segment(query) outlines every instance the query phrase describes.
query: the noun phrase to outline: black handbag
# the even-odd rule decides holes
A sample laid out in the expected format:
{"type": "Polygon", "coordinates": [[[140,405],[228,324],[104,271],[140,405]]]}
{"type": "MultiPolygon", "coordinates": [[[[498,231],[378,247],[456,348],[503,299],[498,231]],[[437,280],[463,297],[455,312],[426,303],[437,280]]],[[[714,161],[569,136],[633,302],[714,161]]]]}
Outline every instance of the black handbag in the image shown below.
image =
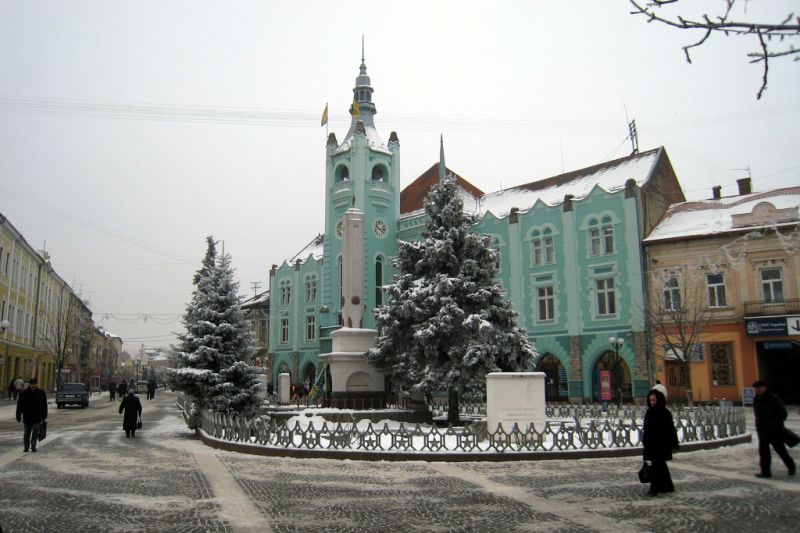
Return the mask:
{"type": "Polygon", "coordinates": [[[38,440],[41,441],[45,439],[46,438],[47,422],[43,421],[40,428],[38,436],[38,440]]]}
{"type": "Polygon", "coordinates": [[[137,422],[136,427],[136,429],[142,429],[142,421],[140,418],[137,422]]]}
{"type": "Polygon", "coordinates": [[[638,473],[638,478],[641,483],[649,483],[651,480],[651,465],[644,459],[642,465],[638,473]]]}
{"type": "Polygon", "coordinates": [[[791,448],[797,445],[800,441],[800,437],[798,435],[788,428],[783,428],[783,439],[785,444],[791,448]]]}

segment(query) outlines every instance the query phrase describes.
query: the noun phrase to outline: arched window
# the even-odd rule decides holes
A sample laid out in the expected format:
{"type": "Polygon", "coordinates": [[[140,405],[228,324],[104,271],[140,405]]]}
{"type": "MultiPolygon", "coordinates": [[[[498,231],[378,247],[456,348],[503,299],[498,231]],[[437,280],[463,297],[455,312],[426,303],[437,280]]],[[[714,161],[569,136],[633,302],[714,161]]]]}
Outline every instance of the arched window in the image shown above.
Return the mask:
{"type": "Polygon", "coordinates": [[[605,216],[602,220],[602,224],[601,228],[603,237],[603,251],[604,255],[609,255],[614,253],[615,246],[614,245],[614,237],[612,221],[609,216],[605,216]]]}
{"type": "Polygon", "coordinates": [[[372,169],[372,180],[377,181],[385,181],[388,174],[386,167],[380,164],[377,164],[372,169]]]}
{"type": "Polygon", "coordinates": [[[336,181],[339,182],[349,180],[349,168],[345,165],[340,165],[336,168],[335,175],[336,181]]]}
{"type": "Polygon", "coordinates": [[[377,256],[375,264],[375,306],[377,307],[382,305],[382,298],[383,294],[382,290],[383,280],[383,256],[377,256]]]}
{"type": "Polygon", "coordinates": [[[530,235],[531,247],[531,259],[532,265],[537,266],[555,263],[554,246],[554,239],[553,230],[548,226],[541,230],[537,229],[533,230],[530,235]]]}
{"type": "Polygon", "coordinates": [[[315,274],[311,274],[306,276],[305,281],[305,286],[306,302],[312,302],[316,301],[317,289],[317,278],[315,274]]]}
{"type": "Polygon", "coordinates": [[[280,301],[281,305],[286,305],[290,304],[291,298],[291,284],[290,280],[282,280],[279,285],[280,291],[280,301]]]}
{"type": "Polygon", "coordinates": [[[588,232],[590,255],[594,257],[595,256],[599,256],[601,253],[601,248],[600,231],[597,219],[591,219],[588,224],[588,232]]]}

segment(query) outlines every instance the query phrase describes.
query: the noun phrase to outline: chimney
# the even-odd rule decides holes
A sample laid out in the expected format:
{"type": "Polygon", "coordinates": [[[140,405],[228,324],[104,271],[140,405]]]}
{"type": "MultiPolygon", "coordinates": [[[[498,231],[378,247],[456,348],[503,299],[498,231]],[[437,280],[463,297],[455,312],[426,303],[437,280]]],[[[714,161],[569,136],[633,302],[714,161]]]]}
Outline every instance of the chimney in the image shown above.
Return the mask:
{"type": "Polygon", "coordinates": [[[712,188],[713,199],[717,200],[721,198],[721,186],[718,185],[713,187],[712,188]]]}
{"type": "Polygon", "coordinates": [[[737,180],[737,184],[739,189],[739,195],[745,195],[751,193],[751,178],[742,178],[737,180]]]}

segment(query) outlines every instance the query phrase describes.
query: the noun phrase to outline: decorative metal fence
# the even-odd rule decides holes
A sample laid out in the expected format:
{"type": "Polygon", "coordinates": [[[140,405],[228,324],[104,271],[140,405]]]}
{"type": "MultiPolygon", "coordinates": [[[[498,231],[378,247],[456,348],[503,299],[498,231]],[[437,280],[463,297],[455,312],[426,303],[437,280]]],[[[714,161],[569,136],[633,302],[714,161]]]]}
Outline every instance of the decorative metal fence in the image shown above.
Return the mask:
{"type": "MultiPolygon", "coordinates": [[[[197,420],[197,426],[212,438],[275,448],[318,450],[346,450],[364,452],[440,452],[448,453],[471,452],[503,453],[582,450],[639,447],[641,443],[644,408],[631,406],[612,413],[593,405],[547,404],[546,412],[549,419],[543,428],[513,426],[508,429],[500,427],[494,432],[486,431],[485,424],[475,423],[467,426],[442,428],[432,425],[361,421],[347,422],[320,422],[294,420],[283,425],[266,416],[251,418],[203,410],[197,420]]],[[[723,406],[677,407],[672,410],[680,443],[687,443],[722,439],[747,433],[743,407],[723,406]]]]}

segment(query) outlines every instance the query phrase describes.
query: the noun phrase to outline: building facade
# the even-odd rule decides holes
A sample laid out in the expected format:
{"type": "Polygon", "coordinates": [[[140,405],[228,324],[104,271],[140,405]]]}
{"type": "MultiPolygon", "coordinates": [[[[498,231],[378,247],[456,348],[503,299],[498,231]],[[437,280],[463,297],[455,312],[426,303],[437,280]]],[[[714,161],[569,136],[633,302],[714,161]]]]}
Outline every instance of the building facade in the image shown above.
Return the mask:
{"type": "MultiPolygon", "coordinates": [[[[752,397],[751,383],[762,378],[787,402],[800,404],[800,292],[800,187],[753,193],[748,178],[739,180],[739,194],[722,198],[720,188],[714,188],[712,199],[699,202],[684,202],[673,205],[645,242],[648,260],[651,307],[656,313],[685,308],[695,310],[685,327],[698,329],[693,346],[676,348],[689,354],[689,371],[658,336],[654,338],[657,373],[672,397],[686,397],[687,387],[697,401],[749,401],[752,397]]],[[[667,333],[675,339],[681,326],[673,322],[667,333]]]]}
{"type": "Polygon", "coordinates": [[[6,388],[17,376],[25,379],[36,377],[45,390],[54,390],[59,382],[57,353],[64,354],[61,382],[80,381],[91,355],[91,332],[94,327],[88,306],[53,269],[46,252],[35,250],[7,218],[0,214],[0,386],[6,388]]]}
{"type": "MultiPolygon", "coordinates": [[[[476,232],[489,234],[501,255],[498,278],[540,354],[536,367],[547,373],[547,397],[552,400],[634,399],[645,396],[654,375],[644,323],[645,294],[643,240],[672,203],[686,200],[665,151],[661,148],[488,194],[446,168],[441,144],[439,161],[401,191],[400,182],[400,138],[392,131],[385,143],[375,127],[374,91],[363,58],[352,94],[351,125],[340,144],[332,133],[325,146],[325,231],[310,241],[296,256],[270,269],[269,369],[274,380],[279,372],[290,372],[293,381],[313,380],[319,369],[318,354],[330,352],[330,333],[341,326],[342,221],[345,210],[355,207],[365,214],[364,305],[368,311],[384,303],[381,287],[391,282],[398,241],[419,240],[425,225],[424,199],[442,174],[454,174],[467,211],[477,216],[476,232]]],[[[371,313],[367,312],[364,324],[351,326],[375,327],[371,313]]]]}

